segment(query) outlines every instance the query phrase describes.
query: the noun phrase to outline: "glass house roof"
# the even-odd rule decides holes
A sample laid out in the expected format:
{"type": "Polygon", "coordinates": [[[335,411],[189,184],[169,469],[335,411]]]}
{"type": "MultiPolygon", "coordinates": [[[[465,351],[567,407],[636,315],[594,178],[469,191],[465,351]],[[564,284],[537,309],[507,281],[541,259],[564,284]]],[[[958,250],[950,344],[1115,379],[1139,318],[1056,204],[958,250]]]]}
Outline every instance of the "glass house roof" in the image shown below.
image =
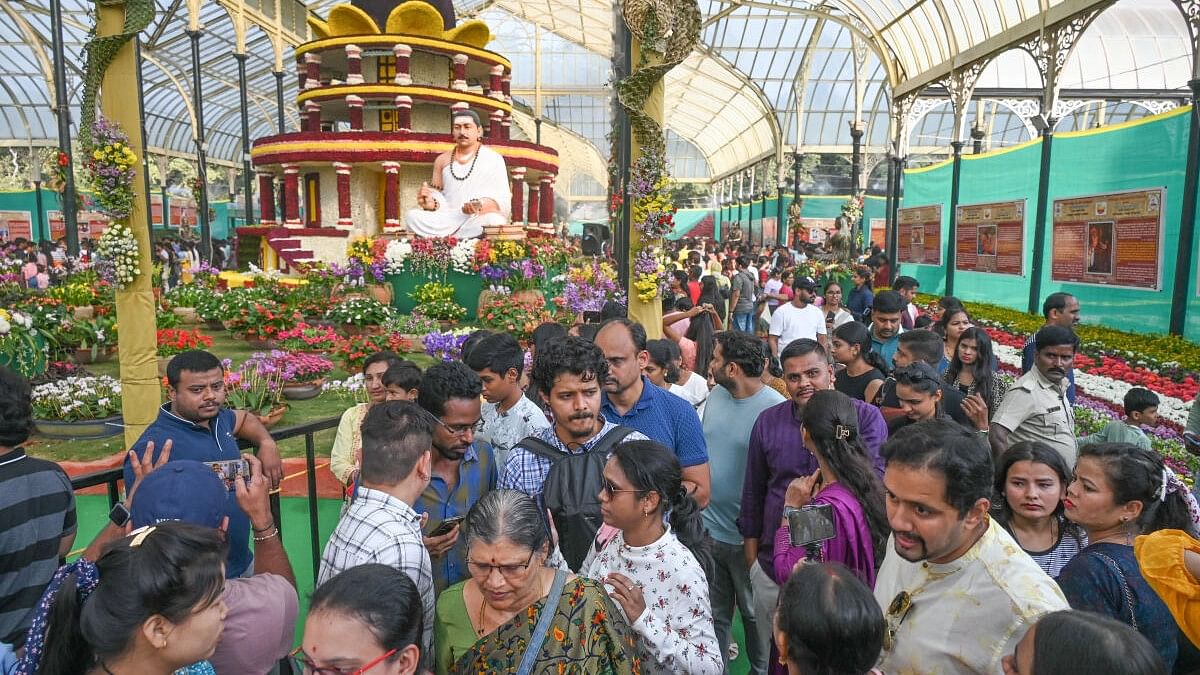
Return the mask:
{"type": "MultiPolygon", "coordinates": [[[[702,163],[689,156],[687,179],[704,170],[712,180],[799,146],[807,152],[849,152],[849,122],[862,119],[868,151],[881,152],[890,139],[889,101],[893,95],[920,90],[974,59],[997,55],[980,78],[976,91],[1005,90],[1011,94],[973,102],[966,118],[985,122],[988,148],[1026,141],[1031,129],[1013,91],[1037,92],[1042,82],[1030,56],[1011,47],[1044,26],[1110,3],[1106,0],[698,0],[703,17],[701,47],[666,78],[666,126],[680,151],[698,150],[702,163]]],[[[160,155],[191,157],[195,152],[188,5],[199,8],[202,90],[209,157],[212,162],[239,166],[243,154],[235,56],[243,30],[249,85],[250,138],[277,133],[274,70],[284,70],[285,127],[297,127],[292,47],[307,38],[306,13],[324,16],[337,0],[155,0],[158,12],[142,43],[148,146],[160,155]]],[[[480,17],[491,25],[496,40],[489,46],[514,61],[514,98],[523,112],[564,128],[563,138],[586,144],[593,154],[579,162],[581,175],[603,184],[611,115],[612,0],[454,0],[459,15],[480,17]]],[[[1173,0],[1120,0],[1100,14],[1082,36],[1061,77],[1063,90],[1185,92],[1192,68],[1192,38],[1173,0]]],[[[47,0],[0,0],[0,145],[30,147],[55,143],[47,0]]],[[[76,106],[80,88],[80,52],[88,27],[89,0],[64,0],[69,91],[76,106]]],[[[914,151],[945,151],[954,130],[950,106],[943,103],[912,121],[909,140],[914,151]]],[[[1151,107],[1124,99],[1077,105],[1059,124],[1084,127],[1149,114],[1151,107]]]]}

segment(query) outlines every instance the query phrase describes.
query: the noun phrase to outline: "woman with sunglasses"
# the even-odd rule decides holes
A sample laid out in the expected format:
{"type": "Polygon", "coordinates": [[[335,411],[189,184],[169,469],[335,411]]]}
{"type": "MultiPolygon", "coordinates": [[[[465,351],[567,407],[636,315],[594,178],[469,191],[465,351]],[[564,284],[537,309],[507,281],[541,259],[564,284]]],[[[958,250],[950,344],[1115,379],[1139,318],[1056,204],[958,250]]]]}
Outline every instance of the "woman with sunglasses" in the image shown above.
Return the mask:
{"type": "Polygon", "coordinates": [[[313,594],[301,646],[292,654],[305,675],[411,675],[417,672],[421,662],[420,643],[423,632],[422,600],[415,584],[405,572],[384,564],[365,564],[342,572],[320,585],[313,594]]]}
{"type": "Polygon", "coordinates": [[[904,427],[926,420],[945,417],[945,413],[942,403],[943,396],[941,378],[936,370],[925,362],[915,362],[907,366],[897,368],[893,373],[896,395],[904,414],[889,421],[889,435],[893,435],[904,427]]]}
{"type": "Polygon", "coordinates": [[[603,486],[599,495],[604,523],[620,531],[597,553],[594,549],[580,568],[583,575],[604,583],[637,635],[643,673],[689,673],[693,675],[720,674],[724,668],[715,632],[705,568],[711,558],[704,545],[705,534],[699,505],[682,484],[681,468],[675,454],[655,441],[629,441],[616,446],[603,470],[603,486]]]}
{"type": "Polygon", "coordinates": [[[527,653],[532,660],[526,672],[616,675],[636,672],[633,660],[636,654],[635,637],[599,583],[545,565],[553,547],[545,518],[532,498],[514,490],[494,490],[485,494],[469,511],[465,523],[469,579],[446,589],[438,599],[434,631],[435,673],[517,673],[527,653]]]}

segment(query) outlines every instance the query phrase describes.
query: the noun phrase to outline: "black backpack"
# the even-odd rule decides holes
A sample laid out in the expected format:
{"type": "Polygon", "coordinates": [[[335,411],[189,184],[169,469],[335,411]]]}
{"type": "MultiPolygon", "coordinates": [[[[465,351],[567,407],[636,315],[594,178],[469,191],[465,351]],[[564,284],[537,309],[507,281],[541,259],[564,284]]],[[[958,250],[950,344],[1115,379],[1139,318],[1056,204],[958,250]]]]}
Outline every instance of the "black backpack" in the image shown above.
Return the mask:
{"type": "Polygon", "coordinates": [[[531,436],[516,444],[551,463],[542,491],[544,506],[550,510],[559,538],[560,551],[572,570],[578,570],[586,556],[602,523],[598,494],[603,484],[602,474],[610,450],[636,430],[623,426],[618,426],[607,433],[587,452],[580,454],[565,453],[546,442],[531,436]]]}

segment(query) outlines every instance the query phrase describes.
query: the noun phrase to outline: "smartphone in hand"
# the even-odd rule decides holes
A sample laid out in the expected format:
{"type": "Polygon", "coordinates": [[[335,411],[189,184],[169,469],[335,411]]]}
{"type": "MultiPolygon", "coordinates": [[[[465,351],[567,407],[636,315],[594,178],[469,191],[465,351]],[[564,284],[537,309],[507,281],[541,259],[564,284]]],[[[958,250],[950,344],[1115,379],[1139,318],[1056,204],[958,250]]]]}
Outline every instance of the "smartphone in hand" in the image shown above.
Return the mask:
{"type": "Polygon", "coordinates": [[[450,533],[453,528],[465,520],[465,516],[455,516],[441,521],[433,530],[429,532],[426,536],[431,537],[436,537],[443,536],[450,533]]]}

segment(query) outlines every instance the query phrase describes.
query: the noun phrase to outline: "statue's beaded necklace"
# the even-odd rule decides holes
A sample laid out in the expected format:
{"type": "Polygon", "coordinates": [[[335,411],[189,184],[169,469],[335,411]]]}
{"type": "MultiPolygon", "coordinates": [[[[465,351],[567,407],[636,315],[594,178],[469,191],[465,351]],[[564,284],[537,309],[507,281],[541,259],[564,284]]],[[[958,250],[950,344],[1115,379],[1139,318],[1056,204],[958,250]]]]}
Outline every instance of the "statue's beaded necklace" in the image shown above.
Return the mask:
{"type": "Polygon", "coordinates": [[[481,150],[478,149],[474,152],[470,167],[466,175],[460,177],[454,173],[454,167],[457,162],[457,150],[455,150],[452,160],[449,166],[451,177],[460,182],[467,180],[472,174],[476,165],[481,150]]]}

